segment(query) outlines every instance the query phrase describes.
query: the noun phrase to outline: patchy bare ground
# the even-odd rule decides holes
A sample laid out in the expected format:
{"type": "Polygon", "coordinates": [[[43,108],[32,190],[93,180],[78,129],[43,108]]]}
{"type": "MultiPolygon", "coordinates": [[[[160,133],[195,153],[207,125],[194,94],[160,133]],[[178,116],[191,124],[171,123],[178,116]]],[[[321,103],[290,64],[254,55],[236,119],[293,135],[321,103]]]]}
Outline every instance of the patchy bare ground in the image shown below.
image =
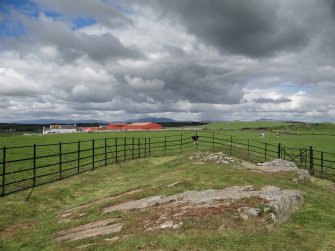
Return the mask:
{"type": "Polygon", "coordinates": [[[67,210],[59,216],[60,220],[60,221],[67,222],[72,221],[72,220],[86,216],[86,213],[79,213],[80,210],[94,206],[107,202],[113,201],[126,195],[129,195],[137,193],[142,191],[145,190],[141,188],[139,189],[131,190],[127,192],[123,193],[113,196],[109,196],[101,199],[95,200],[67,210]]]}
{"type": "Polygon", "coordinates": [[[0,226],[0,239],[7,238],[11,236],[16,234],[18,232],[26,229],[33,228],[35,224],[36,223],[30,222],[26,223],[22,223],[6,226],[8,227],[2,228],[0,226]]]}
{"type": "Polygon", "coordinates": [[[302,194],[296,190],[281,190],[280,188],[272,186],[267,186],[258,191],[251,186],[234,186],[219,190],[190,191],[170,196],[155,196],[124,202],[106,207],[101,210],[103,214],[115,211],[122,211],[122,216],[118,218],[110,218],[81,226],[61,231],[57,233],[56,242],[64,242],[77,240],[97,236],[112,234],[118,234],[113,240],[119,239],[126,235],[138,233],[144,231],[162,230],[163,229],[196,228],[200,229],[207,228],[226,229],[234,226],[235,219],[240,219],[261,225],[272,226],[283,222],[302,205],[303,201],[302,194]]]}
{"type": "Polygon", "coordinates": [[[143,209],[159,205],[163,205],[163,207],[182,208],[188,208],[195,209],[211,207],[219,202],[227,200],[237,200],[255,197],[263,199],[269,202],[262,208],[270,208],[266,211],[270,212],[273,207],[277,213],[273,217],[273,220],[275,224],[283,222],[289,215],[297,210],[303,202],[303,196],[298,190],[282,190],[278,187],[270,186],[263,187],[260,191],[256,191],[252,186],[242,186],[244,187],[234,186],[219,190],[189,191],[171,196],[166,197],[164,196],[155,196],[126,202],[110,206],[103,209],[103,213],[115,211],[126,211],[134,209],[143,209]]]}
{"type": "MultiPolygon", "coordinates": [[[[123,196],[138,193],[144,189],[136,189],[117,195],[93,201],[65,211],[59,218],[63,221],[73,221],[88,215],[80,210],[101,205],[112,204],[99,209],[102,215],[113,212],[117,212],[118,218],[109,218],[58,232],[55,241],[60,242],[73,241],[97,236],[115,234],[110,238],[106,238],[106,241],[114,242],[144,231],[160,231],[166,229],[174,230],[191,228],[202,229],[217,229],[222,230],[235,227],[243,221],[245,225],[266,227],[270,229],[283,222],[303,204],[303,197],[300,191],[294,190],[285,190],[272,186],[266,186],[258,191],[251,186],[234,186],[218,190],[188,191],[170,196],[164,196],[160,195],[116,203],[123,196]]],[[[188,158],[196,164],[208,162],[219,164],[233,164],[238,168],[245,168],[252,171],[273,173],[280,172],[294,172],[298,174],[295,182],[304,182],[309,176],[305,170],[299,170],[294,163],[282,160],[275,160],[255,165],[237,160],[220,152],[218,153],[198,153],[188,158]]],[[[180,182],[175,182],[166,186],[167,188],[176,186],[180,182]]]]}
{"type": "Polygon", "coordinates": [[[123,229],[123,225],[118,218],[116,219],[110,218],[112,219],[107,219],[90,223],[88,224],[73,228],[61,231],[57,233],[57,237],[55,239],[56,242],[63,242],[72,241],[89,238],[90,237],[95,237],[97,236],[110,234],[119,232],[123,229]]]}

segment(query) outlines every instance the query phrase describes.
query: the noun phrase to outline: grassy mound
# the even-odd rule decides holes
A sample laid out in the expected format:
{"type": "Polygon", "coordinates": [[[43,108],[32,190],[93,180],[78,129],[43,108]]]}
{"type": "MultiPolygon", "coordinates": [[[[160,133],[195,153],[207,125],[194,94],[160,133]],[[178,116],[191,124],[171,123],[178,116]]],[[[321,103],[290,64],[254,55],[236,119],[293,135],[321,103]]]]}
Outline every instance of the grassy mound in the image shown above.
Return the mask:
{"type": "MultiPolygon", "coordinates": [[[[36,188],[31,194],[28,201],[25,200],[31,191],[27,191],[11,195],[0,199],[0,250],[71,250],[78,247],[86,247],[82,250],[133,250],[137,249],[152,250],[162,249],[167,250],[246,250],[335,250],[335,244],[335,208],[334,183],[322,180],[313,180],[304,184],[299,184],[292,182],[294,173],[263,173],[251,172],[240,167],[239,161],[227,164],[207,163],[200,165],[189,160],[187,155],[179,155],[156,158],[144,159],[126,162],[120,166],[112,165],[65,180],[36,188]],[[140,231],[140,226],[137,224],[139,217],[153,217],[149,211],[147,215],[134,213],[127,216],[117,211],[102,215],[101,210],[107,206],[118,203],[140,198],[158,195],[171,195],[191,190],[220,189],[235,185],[242,186],[251,185],[258,189],[267,185],[273,185],[285,189],[297,189],[304,193],[305,202],[302,208],[298,211],[286,222],[271,231],[257,224],[247,224],[239,219],[234,219],[229,223],[230,227],[224,229],[214,227],[220,223],[220,217],[209,218],[198,215],[196,219],[192,218],[178,229],[160,229],[149,232],[140,231]],[[122,217],[128,222],[127,232],[128,238],[115,239],[115,234],[70,242],[61,243],[55,242],[56,233],[63,230],[106,219],[122,217]],[[70,218],[64,214],[74,212],[70,218]]],[[[247,202],[239,201],[240,205],[247,202]]]]}

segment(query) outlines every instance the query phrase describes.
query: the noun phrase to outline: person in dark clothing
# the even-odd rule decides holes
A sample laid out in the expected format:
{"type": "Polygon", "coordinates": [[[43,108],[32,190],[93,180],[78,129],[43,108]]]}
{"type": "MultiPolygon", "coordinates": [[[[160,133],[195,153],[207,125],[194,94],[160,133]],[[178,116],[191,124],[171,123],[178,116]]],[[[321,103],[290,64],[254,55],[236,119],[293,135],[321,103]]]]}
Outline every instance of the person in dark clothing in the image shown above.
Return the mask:
{"type": "Polygon", "coordinates": [[[192,136],[192,140],[195,146],[198,142],[199,136],[195,135],[196,136],[192,136]]]}

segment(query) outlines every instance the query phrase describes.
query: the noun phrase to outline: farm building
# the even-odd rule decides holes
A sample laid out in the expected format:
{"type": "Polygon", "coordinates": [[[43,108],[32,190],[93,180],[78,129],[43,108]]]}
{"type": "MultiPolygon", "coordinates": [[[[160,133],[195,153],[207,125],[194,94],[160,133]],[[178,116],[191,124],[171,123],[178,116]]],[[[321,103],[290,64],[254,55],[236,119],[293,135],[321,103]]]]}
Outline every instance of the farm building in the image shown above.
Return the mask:
{"type": "Polygon", "coordinates": [[[122,128],[124,128],[129,124],[122,124],[110,123],[108,126],[109,130],[125,130],[122,128]]]}
{"type": "Polygon", "coordinates": [[[98,126],[100,127],[83,127],[79,128],[81,129],[81,131],[89,133],[96,132],[109,132],[110,130],[107,126],[103,125],[98,126]]]}
{"type": "Polygon", "coordinates": [[[161,129],[161,126],[158,124],[150,122],[134,122],[136,123],[126,124],[118,124],[110,123],[107,127],[111,130],[157,130],[161,129]]]}
{"type": "Polygon", "coordinates": [[[50,134],[67,133],[73,133],[78,132],[76,125],[50,125],[50,127],[49,128],[43,127],[43,134],[50,134]]]}
{"type": "Polygon", "coordinates": [[[86,127],[80,128],[83,130],[82,131],[90,133],[93,132],[102,132],[119,131],[123,131],[142,130],[157,130],[161,129],[161,125],[155,123],[149,122],[135,122],[137,123],[132,123],[128,124],[122,123],[119,124],[115,123],[111,123],[107,126],[93,127],[86,127]]]}

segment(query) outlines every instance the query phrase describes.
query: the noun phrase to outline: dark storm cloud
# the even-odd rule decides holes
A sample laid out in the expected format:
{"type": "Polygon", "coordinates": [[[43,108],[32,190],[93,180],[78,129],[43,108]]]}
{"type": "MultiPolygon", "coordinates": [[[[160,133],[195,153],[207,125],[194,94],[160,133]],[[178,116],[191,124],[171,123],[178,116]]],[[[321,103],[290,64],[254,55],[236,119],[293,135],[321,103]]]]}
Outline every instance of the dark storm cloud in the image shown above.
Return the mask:
{"type": "Polygon", "coordinates": [[[331,5],[332,14],[334,19],[335,19],[335,0],[332,0],[331,5]]]}
{"type": "Polygon", "coordinates": [[[174,17],[185,26],[188,31],[196,36],[206,43],[216,47],[223,52],[227,52],[255,57],[269,56],[281,51],[293,51],[302,47],[308,43],[306,28],[299,24],[298,20],[282,11],[280,1],[256,0],[195,0],[162,0],[160,1],[149,1],[151,6],[154,6],[166,15],[174,17]]]}
{"type": "Polygon", "coordinates": [[[101,35],[87,35],[87,34],[72,30],[66,23],[60,21],[56,21],[42,14],[36,19],[31,19],[24,15],[17,13],[12,13],[26,28],[29,34],[27,34],[15,39],[11,38],[3,38],[4,44],[9,49],[14,48],[23,54],[29,54],[31,45],[50,46],[55,46],[59,53],[63,63],[70,63],[77,59],[86,55],[93,60],[100,63],[105,63],[110,60],[131,58],[134,59],[145,58],[144,54],[135,48],[125,47],[117,37],[110,33],[106,33],[101,35]]]}
{"type": "Polygon", "coordinates": [[[288,98],[273,99],[269,98],[258,98],[253,100],[254,102],[262,104],[265,103],[278,104],[292,102],[292,100],[288,98]]]}
{"type": "Polygon", "coordinates": [[[126,47],[121,43],[119,39],[112,34],[102,34],[101,36],[93,35],[88,35],[70,30],[70,29],[63,24],[55,22],[45,17],[43,17],[38,21],[27,23],[31,34],[30,38],[34,41],[36,40],[40,43],[51,44],[55,45],[66,60],[72,61],[81,56],[86,55],[96,62],[104,62],[109,59],[132,58],[138,58],[143,57],[142,53],[135,49],[126,47]]]}
{"type": "Polygon", "coordinates": [[[151,65],[147,68],[135,69],[123,69],[124,73],[119,73],[122,77],[118,77],[119,82],[124,82],[123,77],[128,74],[128,70],[132,72],[132,77],[139,77],[145,80],[149,80],[158,79],[164,82],[164,86],[160,91],[153,88],[149,88],[143,91],[128,85],[119,85],[117,91],[121,96],[132,97],[135,101],[143,102],[149,98],[165,103],[172,101],[186,100],[191,102],[217,104],[235,104],[239,103],[243,96],[244,79],[242,82],[243,76],[235,77],[227,70],[211,66],[205,66],[189,61],[183,62],[181,58],[179,62],[164,62],[151,65]]]}
{"type": "Polygon", "coordinates": [[[207,103],[221,103],[230,104],[239,103],[243,95],[242,90],[243,84],[234,82],[224,70],[211,67],[207,67],[195,64],[184,64],[180,65],[170,65],[169,67],[165,67],[159,75],[164,79],[167,85],[167,89],[171,90],[180,99],[189,100],[190,102],[207,103]]]}

